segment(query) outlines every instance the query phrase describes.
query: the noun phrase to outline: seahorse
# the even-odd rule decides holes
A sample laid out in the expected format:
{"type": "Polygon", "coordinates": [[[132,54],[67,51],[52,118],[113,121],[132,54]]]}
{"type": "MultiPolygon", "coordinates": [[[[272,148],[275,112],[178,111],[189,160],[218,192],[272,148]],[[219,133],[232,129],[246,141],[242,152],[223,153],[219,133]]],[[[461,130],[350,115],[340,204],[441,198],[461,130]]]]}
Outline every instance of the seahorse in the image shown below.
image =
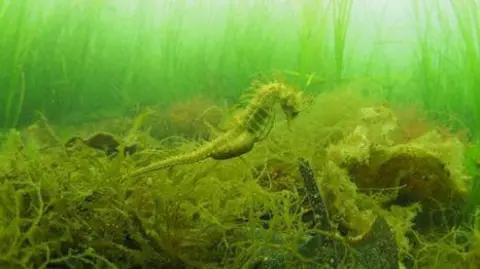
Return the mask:
{"type": "Polygon", "coordinates": [[[273,122],[275,117],[275,105],[279,103],[289,123],[293,119],[300,113],[300,108],[302,101],[302,92],[294,88],[277,81],[253,85],[253,94],[244,95],[243,97],[251,97],[246,107],[241,112],[234,116],[234,121],[229,129],[222,133],[212,140],[208,142],[191,152],[180,154],[152,163],[145,167],[135,170],[128,175],[135,177],[174,166],[198,162],[208,158],[216,160],[223,160],[238,157],[251,151],[256,143],[268,136],[273,126],[273,122]]]}

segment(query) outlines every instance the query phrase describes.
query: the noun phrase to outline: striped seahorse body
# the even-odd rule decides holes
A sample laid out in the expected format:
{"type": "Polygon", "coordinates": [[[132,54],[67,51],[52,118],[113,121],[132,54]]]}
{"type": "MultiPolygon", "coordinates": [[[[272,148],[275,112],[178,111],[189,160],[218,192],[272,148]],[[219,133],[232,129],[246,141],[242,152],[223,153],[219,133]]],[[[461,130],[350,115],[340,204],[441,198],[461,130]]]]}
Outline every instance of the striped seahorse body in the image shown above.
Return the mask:
{"type": "Polygon", "coordinates": [[[274,118],[274,107],[277,102],[280,102],[285,113],[287,114],[286,108],[295,110],[297,108],[288,105],[289,103],[298,104],[289,99],[298,98],[298,93],[278,82],[271,82],[260,86],[246,107],[236,118],[237,120],[231,129],[219,136],[213,140],[206,143],[193,151],[173,156],[133,171],[130,175],[136,177],[148,173],[179,165],[198,162],[208,158],[219,160],[234,158],[249,152],[253,148],[255,143],[261,140],[267,136],[271,129],[274,118]]]}

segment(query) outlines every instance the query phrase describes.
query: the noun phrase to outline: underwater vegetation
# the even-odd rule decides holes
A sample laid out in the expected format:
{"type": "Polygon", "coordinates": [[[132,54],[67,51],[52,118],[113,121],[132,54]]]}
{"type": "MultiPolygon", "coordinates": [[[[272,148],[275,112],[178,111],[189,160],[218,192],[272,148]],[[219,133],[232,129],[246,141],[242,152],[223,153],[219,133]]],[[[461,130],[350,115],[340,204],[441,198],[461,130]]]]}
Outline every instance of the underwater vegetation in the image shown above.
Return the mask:
{"type": "Polygon", "coordinates": [[[480,268],[479,159],[478,131],[480,126],[479,55],[479,2],[475,0],[442,1],[428,0],[397,1],[407,5],[404,19],[395,1],[318,0],[314,1],[264,0],[197,1],[173,0],[151,1],[78,1],[0,0],[0,104],[0,268],[391,268],[480,268]],[[258,74],[283,69],[288,79],[254,82],[236,105],[232,103],[258,74]],[[361,12],[369,1],[373,12],[361,12]],[[403,30],[396,20],[409,21],[403,30]]]}
{"type": "Polygon", "coordinates": [[[466,210],[475,176],[467,162],[467,151],[471,142],[464,135],[421,116],[421,111],[391,106],[383,100],[368,96],[351,87],[344,87],[314,95],[303,95],[301,89],[284,81],[254,82],[232,115],[223,115],[230,122],[222,127],[211,124],[212,134],[208,139],[176,136],[170,139],[157,139],[148,134],[157,111],[148,110],[126,121],[128,131],[115,133],[110,130],[100,130],[84,135],[63,135],[43,117],[24,131],[12,130],[4,136],[0,158],[0,268],[294,268],[479,268],[479,236],[471,217],[473,210],[466,210]],[[407,120],[413,112],[418,114],[413,121],[407,120]]]}

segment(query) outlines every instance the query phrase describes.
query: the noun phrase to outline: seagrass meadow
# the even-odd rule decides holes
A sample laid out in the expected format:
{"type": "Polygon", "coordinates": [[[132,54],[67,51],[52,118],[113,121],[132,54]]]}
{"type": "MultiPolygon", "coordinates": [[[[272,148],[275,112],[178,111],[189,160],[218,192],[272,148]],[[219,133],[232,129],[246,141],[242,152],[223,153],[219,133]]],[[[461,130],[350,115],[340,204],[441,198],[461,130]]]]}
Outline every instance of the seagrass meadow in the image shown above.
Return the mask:
{"type": "Polygon", "coordinates": [[[287,269],[291,268],[386,269],[480,269],[480,131],[480,0],[149,0],[0,0],[0,268],[130,268],[287,269]]]}

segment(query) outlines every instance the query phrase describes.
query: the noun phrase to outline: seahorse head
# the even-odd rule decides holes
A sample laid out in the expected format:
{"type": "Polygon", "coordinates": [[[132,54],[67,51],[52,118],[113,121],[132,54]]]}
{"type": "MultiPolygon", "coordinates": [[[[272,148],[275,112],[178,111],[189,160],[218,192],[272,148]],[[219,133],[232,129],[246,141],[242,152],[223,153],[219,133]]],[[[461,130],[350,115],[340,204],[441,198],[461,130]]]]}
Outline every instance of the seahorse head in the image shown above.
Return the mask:
{"type": "Polygon", "coordinates": [[[288,121],[290,121],[294,119],[300,112],[300,108],[303,100],[303,97],[302,92],[298,91],[297,89],[286,86],[283,86],[281,90],[279,92],[279,102],[283,111],[286,116],[288,121]]]}

